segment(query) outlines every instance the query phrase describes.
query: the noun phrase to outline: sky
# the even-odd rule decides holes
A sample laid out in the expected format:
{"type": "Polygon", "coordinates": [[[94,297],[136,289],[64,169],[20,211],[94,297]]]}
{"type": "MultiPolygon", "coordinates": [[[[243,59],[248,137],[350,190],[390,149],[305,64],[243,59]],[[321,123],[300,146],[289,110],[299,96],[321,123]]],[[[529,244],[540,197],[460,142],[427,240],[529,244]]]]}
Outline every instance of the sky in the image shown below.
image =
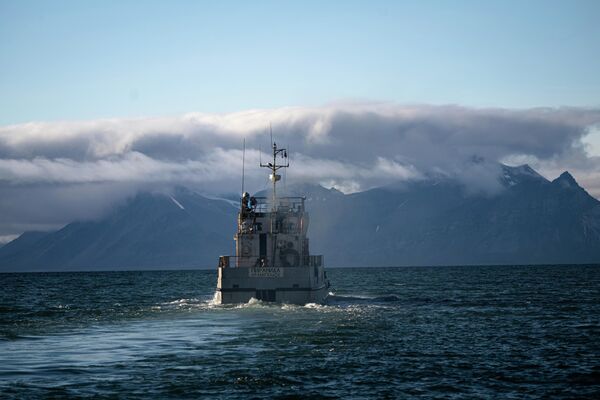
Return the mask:
{"type": "MultiPolygon", "coordinates": [[[[272,123],[275,136],[291,147],[296,180],[307,180],[351,192],[399,180],[421,179],[431,173],[451,174],[476,190],[493,191],[497,161],[515,165],[527,162],[551,180],[567,169],[593,196],[600,197],[600,1],[576,1],[258,1],[0,1],[0,243],[26,230],[52,230],[76,219],[94,218],[138,190],[190,183],[205,192],[237,192],[241,142],[246,137],[250,163],[269,142],[264,129],[272,123]],[[474,156],[489,161],[483,169],[465,169],[474,156]]],[[[250,171],[249,182],[261,190],[262,178],[250,171]]]]}
{"type": "Polygon", "coordinates": [[[192,111],[231,112],[248,109],[322,105],[334,101],[351,99],[405,103],[456,104],[465,106],[522,108],[545,106],[600,107],[600,25],[597,19],[600,12],[599,1],[351,1],[109,1],[0,1],[0,125],[43,120],[64,120],[181,114],[192,111]]]}

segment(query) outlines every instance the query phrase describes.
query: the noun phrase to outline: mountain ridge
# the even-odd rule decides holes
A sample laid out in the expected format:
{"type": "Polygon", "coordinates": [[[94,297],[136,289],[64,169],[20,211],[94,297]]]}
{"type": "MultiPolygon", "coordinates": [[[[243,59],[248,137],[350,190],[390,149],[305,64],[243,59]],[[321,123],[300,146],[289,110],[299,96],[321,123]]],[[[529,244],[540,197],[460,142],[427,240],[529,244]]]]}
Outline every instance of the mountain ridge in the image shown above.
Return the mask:
{"type": "MultiPolygon", "coordinates": [[[[551,182],[527,165],[515,167],[502,166],[502,174],[498,179],[504,190],[491,195],[469,193],[462,183],[452,179],[418,180],[347,194],[312,184],[288,185],[288,193],[305,195],[311,221],[309,231],[312,253],[325,255],[328,265],[341,266],[496,264],[593,263],[600,262],[600,202],[585,191],[567,171],[551,182]]],[[[55,232],[45,233],[27,232],[0,249],[0,271],[17,270],[58,270],[181,268],[211,268],[221,254],[233,254],[236,211],[236,201],[201,195],[189,189],[178,188],[170,193],[140,193],[101,220],[74,222],[55,232]]]]}

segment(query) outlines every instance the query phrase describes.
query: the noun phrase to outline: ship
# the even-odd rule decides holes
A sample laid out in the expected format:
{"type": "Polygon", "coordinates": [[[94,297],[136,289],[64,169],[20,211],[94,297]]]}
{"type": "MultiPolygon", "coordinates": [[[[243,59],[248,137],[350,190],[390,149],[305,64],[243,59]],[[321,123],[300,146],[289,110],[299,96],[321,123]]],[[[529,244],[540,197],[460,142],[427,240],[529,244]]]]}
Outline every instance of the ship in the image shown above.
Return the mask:
{"type": "Polygon", "coordinates": [[[307,236],[309,216],[306,210],[306,200],[305,196],[289,197],[277,197],[277,183],[281,180],[280,169],[290,167],[287,149],[277,147],[277,143],[271,142],[272,161],[265,164],[260,162],[259,166],[270,170],[269,179],[272,183],[271,196],[251,196],[242,189],[242,193],[237,221],[237,231],[234,236],[235,244],[235,255],[224,255],[219,257],[217,287],[214,301],[219,304],[249,303],[252,299],[268,302],[302,305],[313,303],[321,304],[325,302],[329,292],[330,284],[324,266],[323,255],[311,255],[309,251],[309,240],[307,236]]]}

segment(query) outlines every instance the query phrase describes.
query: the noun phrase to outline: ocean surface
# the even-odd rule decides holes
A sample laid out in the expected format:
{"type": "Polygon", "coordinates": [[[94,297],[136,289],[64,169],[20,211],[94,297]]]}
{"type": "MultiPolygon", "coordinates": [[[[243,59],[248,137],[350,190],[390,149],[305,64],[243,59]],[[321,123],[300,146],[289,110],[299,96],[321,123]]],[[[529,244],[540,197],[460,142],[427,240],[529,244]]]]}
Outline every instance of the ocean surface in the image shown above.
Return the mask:
{"type": "Polygon", "coordinates": [[[0,398],[172,398],[393,398],[600,398],[600,266],[476,266],[470,267],[437,267],[328,269],[333,291],[326,305],[289,306],[255,302],[234,306],[218,306],[212,302],[216,280],[216,271],[181,271],[0,274],[0,398]]]}

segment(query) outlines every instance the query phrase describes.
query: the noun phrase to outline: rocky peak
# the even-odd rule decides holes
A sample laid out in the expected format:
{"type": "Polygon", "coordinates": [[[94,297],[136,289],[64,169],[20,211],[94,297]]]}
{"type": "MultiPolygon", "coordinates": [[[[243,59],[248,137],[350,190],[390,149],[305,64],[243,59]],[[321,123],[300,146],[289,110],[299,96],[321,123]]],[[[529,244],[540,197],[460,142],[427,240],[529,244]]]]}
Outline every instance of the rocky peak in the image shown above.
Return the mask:
{"type": "Polygon", "coordinates": [[[500,179],[505,185],[509,186],[513,186],[517,184],[526,181],[538,180],[545,181],[547,180],[532,168],[527,164],[522,165],[513,167],[502,164],[502,175],[500,179]]]}
{"type": "Polygon", "coordinates": [[[565,171],[557,178],[552,183],[557,184],[564,188],[580,188],[580,187],[572,175],[567,171],[565,171]]]}

